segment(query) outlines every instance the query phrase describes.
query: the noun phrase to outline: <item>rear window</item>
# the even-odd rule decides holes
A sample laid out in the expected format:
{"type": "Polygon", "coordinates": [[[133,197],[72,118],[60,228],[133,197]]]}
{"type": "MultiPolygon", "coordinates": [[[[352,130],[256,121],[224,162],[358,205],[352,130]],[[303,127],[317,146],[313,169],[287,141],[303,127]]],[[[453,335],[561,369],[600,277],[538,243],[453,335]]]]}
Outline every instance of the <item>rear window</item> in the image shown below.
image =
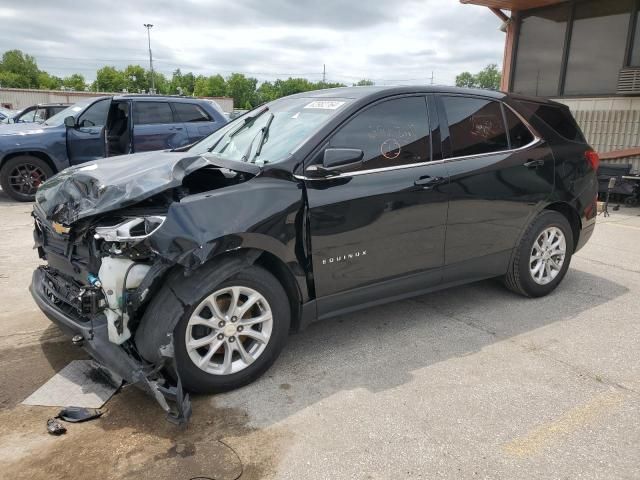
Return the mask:
{"type": "Polygon", "coordinates": [[[587,143],[584,137],[568,108],[550,105],[539,104],[531,102],[521,102],[537,116],[560,135],[569,140],[587,143]]]}
{"type": "Polygon", "coordinates": [[[443,96],[442,100],[448,123],[451,146],[451,156],[456,157],[483,154],[505,150],[509,148],[501,107],[498,102],[479,98],[461,97],[451,97],[443,96]]]}
{"type": "Polygon", "coordinates": [[[505,113],[511,144],[511,148],[514,149],[520,148],[526,146],[534,140],[532,133],[511,109],[505,106],[505,113]]]}
{"type": "Polygon", "coordinates": [[[211,121],[209,116],[199,105],[188,103],[173,103],[173,106],[176,112],[179,121],[187,123],[196,122],[202,122],[211,121]]]}
{"type": "Polygon", "coordinates": [[[133,111],[134,124],[140,125],[143,124],[166,124],[174,122],[172,110],[167,102],[134,102],[134,113],[133,111]]]}

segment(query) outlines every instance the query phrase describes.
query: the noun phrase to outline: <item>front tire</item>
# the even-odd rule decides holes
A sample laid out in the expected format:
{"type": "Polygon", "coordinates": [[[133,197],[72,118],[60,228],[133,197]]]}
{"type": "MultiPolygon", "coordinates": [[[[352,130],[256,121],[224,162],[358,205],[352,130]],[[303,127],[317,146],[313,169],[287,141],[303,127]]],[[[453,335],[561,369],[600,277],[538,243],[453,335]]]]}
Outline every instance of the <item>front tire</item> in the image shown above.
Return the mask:
{"type": "Polygon", "coordinates": [[[47,162],[39,158],[27,155],[23,155],[12,158],[5,162],[0,171],[0,184],[5,193],[15,200],[22,202],[26,202],[33,201],[38,187],[45,181],[55,174],[47,162]]]}
{"type": "Polygon", "coordinates": [[[257,266],[251,266],[217,285],[202,285],[192,293],[193,297],[174,330],[175,354],[176,365],[185,390],[197,393],[218,393],[238,388],[252,382],[262,375],[275,361],[286,343],[290,322],[290,308],[286,292],[276,278],[265,270],[257,266]]]}
{"type": "Polygon", "coordinates": [[[538,215],[526,230],[514,252],[507,273],[504,278],[505,285],[511,290],[522,295],[530,297],[540,297],[551,293],[563,279],[569,267],[573,251],[574,242],[572,229],[565,216],[556,211],[546,210],[538,215]]]}

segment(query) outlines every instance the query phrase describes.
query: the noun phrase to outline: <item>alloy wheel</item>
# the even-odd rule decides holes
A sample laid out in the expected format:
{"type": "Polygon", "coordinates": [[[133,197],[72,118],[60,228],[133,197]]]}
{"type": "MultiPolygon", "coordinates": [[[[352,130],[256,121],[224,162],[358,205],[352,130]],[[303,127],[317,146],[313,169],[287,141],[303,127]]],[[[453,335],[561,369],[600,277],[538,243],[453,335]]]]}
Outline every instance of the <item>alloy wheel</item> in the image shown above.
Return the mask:
{"type": "Polygon", "coordinates": [[[542,231],[534,243],[531,251],[529,264],[530,268],[530,273],[534,281],[540,285],[546,285],[555,279],[560,272],[564,263],[566,254],[566,240],[562,231],[556,227],[548,227],[542,231]]]}
{"type": "Polygon", "coordinates": [[[212,375],[229,375],[243,370],[253,363],[264,351],[269,341],[273,327],[272,311],[264,296],[251,288],[239,286],[221,288],[208,296],[197,306],[189,319],[185,334],[186,350],[193,363],[202,370],[212,375]]]}
{"type": "Polygon", "coordinates": [[[47,175],[38,166],[27,163],[23,163],[15,166],[11,171],[8,178],[10,187],[16,192],[23,195],[34,195],[41,184],[47,179],[47,175]]]}

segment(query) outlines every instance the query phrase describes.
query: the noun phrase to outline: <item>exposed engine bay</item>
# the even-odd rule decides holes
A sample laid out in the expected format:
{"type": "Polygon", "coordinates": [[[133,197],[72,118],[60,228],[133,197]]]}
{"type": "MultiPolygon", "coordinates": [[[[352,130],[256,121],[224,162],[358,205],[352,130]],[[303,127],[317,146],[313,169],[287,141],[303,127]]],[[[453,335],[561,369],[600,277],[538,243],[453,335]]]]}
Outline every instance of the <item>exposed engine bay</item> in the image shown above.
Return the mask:
{"type": "MultiPolygon", "coordinates": [[[[183,394],[179,376],[171,364],[173,356],[171,339],[158,346],[160,362],[151,361],[140,354],[133,338],[148,301],[158,289],[167,273],[186,259],[193,259],[188,249],[198,248],[185,238],[172,243],[171,254],[151,240],[152,235],[166,224],[169,211],[177,205],[199,195],[210,195],[216,190],[237,185],[254,177],[259,171],[254,165],[251,172],[234,170],[212,164],[202,156],[189,158],[170,156],[163,168],[158,168],[157,158],[151,175],[145,166],[127,169],[128,175],[118,176],[113,164],[118,158],[96,164],[87,164],[63,172],[39,192],[33,214],[35,221],[34,239],[40,257],[48,263],[36,270],[31,288],[35,300],[43,311],[59,325],[62,320],[74,336],[74,342],[82,345],[96,358],[131,383],[140,385],[155,397],[174,422],[183,423],[188,420],[191,410],[188,395],[183,394]],[[158,175],[158,170],[165,173],[164,179],[158,175]]],[[[175,215],[177,223],[190,222],[175,215]]]]}

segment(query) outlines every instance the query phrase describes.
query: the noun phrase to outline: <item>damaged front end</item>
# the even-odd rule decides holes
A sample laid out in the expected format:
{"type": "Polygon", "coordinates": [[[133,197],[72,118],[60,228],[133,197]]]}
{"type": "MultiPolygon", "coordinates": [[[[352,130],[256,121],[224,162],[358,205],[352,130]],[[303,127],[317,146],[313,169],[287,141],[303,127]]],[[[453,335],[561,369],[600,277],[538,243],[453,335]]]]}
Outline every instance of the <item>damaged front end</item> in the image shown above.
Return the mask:
{"type": "Polygon", "coordinates": [[[202,156],[186,157],[184,153],[156,152],[150,154],[116,157],[65,170],[42,186],[37,193],[33,214],[35,221],[34,239],[40,257],[48,262],[34,271],[30,291],[40,309],[98,361],[130,383],[139,386],[154,397],[175,423],[185,423],[191,415],[189,396],[185,394],[175,365],[171,332],[157,349],[152,363],[141,355],[134,341],[134,334],[150,300],[159,289],[170,269],[181,268],[172,257],[161,251],[152,240],[157,231],[161,230],[173,205],[190,196],[242,183],[260,172],[254,164],[241,171],[233,170],[202,156]]]}

